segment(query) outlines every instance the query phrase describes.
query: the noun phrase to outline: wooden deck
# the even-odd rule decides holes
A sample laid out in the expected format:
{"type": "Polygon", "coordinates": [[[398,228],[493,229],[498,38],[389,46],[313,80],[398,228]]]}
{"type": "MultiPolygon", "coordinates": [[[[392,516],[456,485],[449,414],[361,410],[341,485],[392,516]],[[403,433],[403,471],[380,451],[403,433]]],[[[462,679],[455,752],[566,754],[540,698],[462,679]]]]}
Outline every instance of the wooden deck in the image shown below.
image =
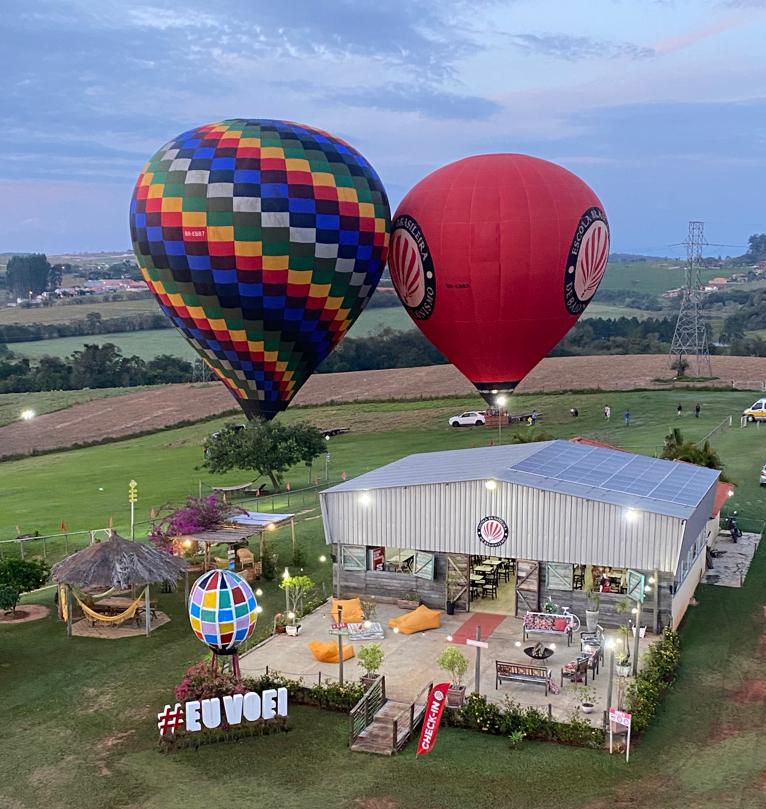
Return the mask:
{"type": "Polygon", "coordinates": [[[425,710],[425,704],[410,704],[388,700],[376,714],[370,726],[361,732],[351,746],[352,751],[372,753],[382,755],[392,755],[404,748],[419,726],[425,710]],[[410,725],[410,714],[412,710],[412,729],[410,725]]]}

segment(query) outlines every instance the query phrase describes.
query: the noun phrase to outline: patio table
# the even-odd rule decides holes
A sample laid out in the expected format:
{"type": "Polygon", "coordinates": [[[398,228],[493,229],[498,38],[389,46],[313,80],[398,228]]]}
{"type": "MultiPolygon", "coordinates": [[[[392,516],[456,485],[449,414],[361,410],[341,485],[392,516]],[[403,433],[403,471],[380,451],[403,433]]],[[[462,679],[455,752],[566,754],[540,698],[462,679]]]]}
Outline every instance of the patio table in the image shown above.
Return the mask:
{"type": "Polygon", "coordinates": [[[493,572],[494,568],[490,565],[479,565],[474,567],[474,571],[478,572],[489,573],[493,572]]]}

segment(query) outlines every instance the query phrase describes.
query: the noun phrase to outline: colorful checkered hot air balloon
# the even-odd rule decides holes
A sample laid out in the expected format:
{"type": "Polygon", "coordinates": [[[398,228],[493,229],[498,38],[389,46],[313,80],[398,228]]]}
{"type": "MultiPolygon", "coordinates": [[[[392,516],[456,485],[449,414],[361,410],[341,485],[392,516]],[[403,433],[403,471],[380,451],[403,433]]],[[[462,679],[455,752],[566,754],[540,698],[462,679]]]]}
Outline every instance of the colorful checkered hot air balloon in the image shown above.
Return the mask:
{"type": "Polygon", "coordinates": [[[359,152],[335,137],[307,126],[276,120],[234,119],[199,127],[174,138],[154,155],[139,176],[130,206],[130,223],[133,246],[144,277],[170,319],[233,394],[249,417],[271,418],[285,407],[352,325],[376,288],[386,262],[390,228],[390,211],[385,189],[373,168],[359,152]]]}
{"type": "Polygon", "coordinates": [[[188,609],[191,626],[195,636],[218,655],[231,655],[236,654],[238,647],[253,634],[256,624],[258,608],[256,598],[249,584],[239,574],[226,570],[213,570],[205,574],[196,581],[190,593],[188,609]]]}

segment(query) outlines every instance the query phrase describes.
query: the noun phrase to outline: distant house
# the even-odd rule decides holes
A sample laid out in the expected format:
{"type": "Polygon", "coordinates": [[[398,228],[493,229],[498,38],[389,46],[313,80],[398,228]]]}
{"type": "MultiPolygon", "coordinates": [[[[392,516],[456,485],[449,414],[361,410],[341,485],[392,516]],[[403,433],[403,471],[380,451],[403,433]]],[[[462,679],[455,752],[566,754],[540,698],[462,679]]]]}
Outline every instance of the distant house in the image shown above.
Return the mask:
{"type": "Polygon", "coordinates": [[[683,288],[678,288],[676,289],[672,289],[668,290],[661,294],[661,298],[672,299],[681,297],[684,291],[683,288]]]}
{"type": "Polygon", "coordinates": [[[718,287],[725,286],[729,281],[729,279],[724,277],[715,277],[710,280],[709,283],[712,286],[718,287]]]}

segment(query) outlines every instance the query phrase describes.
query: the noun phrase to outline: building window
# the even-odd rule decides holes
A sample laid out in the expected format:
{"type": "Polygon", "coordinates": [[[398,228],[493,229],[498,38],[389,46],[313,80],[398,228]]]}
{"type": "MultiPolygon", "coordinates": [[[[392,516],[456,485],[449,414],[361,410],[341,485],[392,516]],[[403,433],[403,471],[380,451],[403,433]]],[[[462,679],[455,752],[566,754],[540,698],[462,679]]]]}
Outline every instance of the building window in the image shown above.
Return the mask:
{"type": "Polygon", "coordinates": [[[349,571],[366,571],[367,567],[367,546],[355,546],[343,545],[341,549],[342,569],[349,571]]]}

